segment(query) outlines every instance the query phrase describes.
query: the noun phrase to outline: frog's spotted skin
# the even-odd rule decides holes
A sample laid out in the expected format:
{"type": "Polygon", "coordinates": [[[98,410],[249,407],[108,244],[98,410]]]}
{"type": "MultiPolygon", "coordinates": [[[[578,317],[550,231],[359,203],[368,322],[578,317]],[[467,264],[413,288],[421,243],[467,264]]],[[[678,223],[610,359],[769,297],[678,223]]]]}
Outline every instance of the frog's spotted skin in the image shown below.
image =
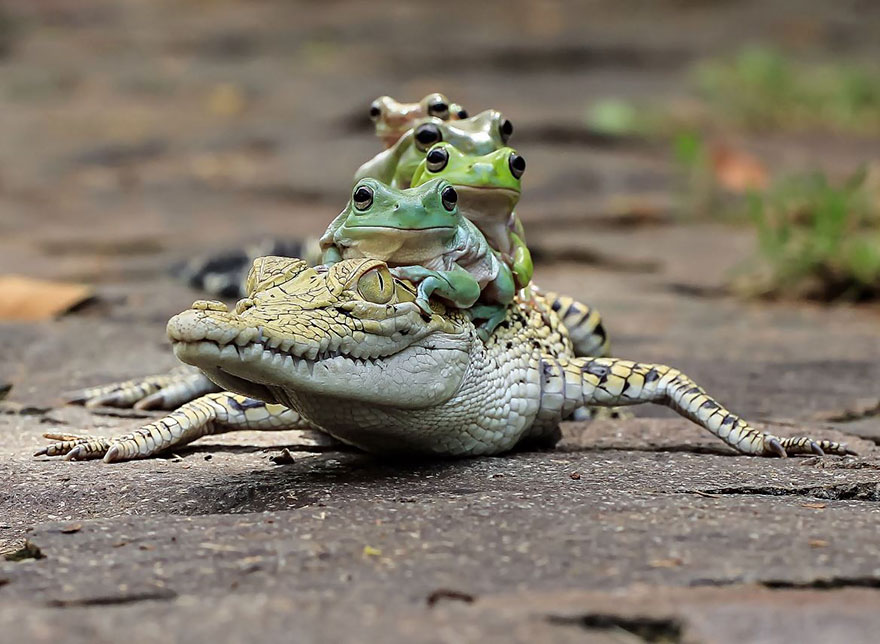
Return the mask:
{"type": "Polygon", "coordinates": [[[342,259],[361,258],[380,259],[392,266],[396,276],[418,283],[418,304],[426,315],[432,314],[428,299],[433,294],[462,309],[471,309],[479,298],[488,308],[478,310],[479,317],[489,319],[483,331],[490,333],[512,299],[515,288],[512,274],[476,227],[459,213],[456,190],[446,180],[436,179],[413,188],[398,190],[373,179],[364,179],[355,186],[348,206],[332,223],[321,240],[324,264],[332,264],[342,259]]]}
{"type": "Polygon", "coordinates": [[[376,99],[370,106],[369,115],[375,126],[376,134],[383,142],[386,149],[394,145],[400,138],[405,133],[420,121],[430,117],[445,121],[464,119],[468,117],[467,111],[461,106],[455,103],[451,103],[446,96],[440,93],[433,93],[426,96],[417,103],[401,103],[389,96],[382,96],[376,99]]]}
{"type": "Polygon", "coordinates": [[[54,442],[37,453],[76,459],[103,458],[106,462],[149,457],[209,434],[240,428],[257,429],[311,426],[349,444],[377,454],[413,454],[463,456],[497,454],[528,443],[553,443],[559,438],[559,423],[576,409],[588,405],[613,406],[652,403],[665,405],[707,430],[741,453],[770,456],[794,454],[852,453],[844,444],[807,437],[782,438],[760,431],[719,404],[691,379],[672,367],[612,358],[576,358],[566,326],[540,294],[517,300],[505,310],[504,321],[488,340],[481,339],[464,311],[439,308],[428,318],[415,306],[412,284],[393,277],[384,263],[367,259],[343,260],[331,266],[310,268],[300,259],[269,257],[257,260],[248,281],[249,297],[230,312],[221,302],[198,302],[168,322],[168,333],[179,359],[200,369],[221,387],[238,393],[209,394],[132,433],[111,439],[66,435],[49,435],[54,442]]]}
{"type": "Polygon", "coordinates": [[[472,155],[463,153],[450,143],[442,142],[431,147],[414,172],[412,185],[417,186],[439,177],[446,179],[456,188],[459,196],[459,208],[463,215],[475,224],[485,236],[490,245],[499,252],[512,269],[516,279],[518,288],[524,288],[531,280],[533,268],[531,256],[525,243],[523,227],[514,210],[521,194],[521,179],[526,168],[524,158],[510,147],[503,147],[485,155],[472,155]]]}
{"type": "Polygon", "coordinates": [[[404,134],[395,144],[358,168],[355,174],[355,181],[365,178],[373,178],[397,188],[410,188],[413,174],[430,147],[441,141],[450,142],[464,153],[478,155],[486,154],[505,146],[513,131],[513,125],[497,110],[487,110],[472,117],[456,121],[445,122],[439,119],[429,117],[404,134]]]}

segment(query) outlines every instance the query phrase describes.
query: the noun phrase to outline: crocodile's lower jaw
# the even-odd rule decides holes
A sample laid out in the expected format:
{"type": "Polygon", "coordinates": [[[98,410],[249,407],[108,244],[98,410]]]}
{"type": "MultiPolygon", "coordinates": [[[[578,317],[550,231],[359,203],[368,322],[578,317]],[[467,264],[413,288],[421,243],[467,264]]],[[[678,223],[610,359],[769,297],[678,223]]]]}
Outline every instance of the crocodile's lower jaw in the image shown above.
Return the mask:
{"type": "Polygon", "coordinates": [[[454,340],[444,343],[432,341],[430,350],[418,344],[410,346],[391,356],[372,359],[354,359],[342,355],[314,360],[300,357],[256,343],[240,346],[203,340],[192,342],[177,341],[173,343],[174,354],[183,362],[196,366],[221,385],[259,398],[272,399],[268,389],[277,387],[302,394],[315,394],[401,408],[423,408],[443,403],[457,393],[469,363],[469,356],[465,346],[454,340]]]}

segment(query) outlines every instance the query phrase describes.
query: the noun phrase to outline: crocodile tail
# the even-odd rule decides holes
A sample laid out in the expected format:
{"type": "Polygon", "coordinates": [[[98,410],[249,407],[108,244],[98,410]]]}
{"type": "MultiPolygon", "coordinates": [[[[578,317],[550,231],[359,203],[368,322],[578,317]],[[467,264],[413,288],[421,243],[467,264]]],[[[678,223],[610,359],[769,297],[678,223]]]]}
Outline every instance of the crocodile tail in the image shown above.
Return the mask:
{"type": "Polygon", "coordinates": [[[193,288],[214,296],[227,299],[241,298],[245,296],[244,283],[248,273],[256,257],[269,256],[300,257],[312,265],[320,262],[320,249],[316,237],[302,239],[269,239],[244,247],[196,257],[178,264],[172,268],[172,275],[193,288]]]}
{"type": "Polygon", "coordinates": [[[604,327],[598,310],[574,299],[554,292],[546,292],[543,296],[562,321],[568,332],[573,345],[575,355],[581,357],[610,357],[610,340],[604,327]]]}

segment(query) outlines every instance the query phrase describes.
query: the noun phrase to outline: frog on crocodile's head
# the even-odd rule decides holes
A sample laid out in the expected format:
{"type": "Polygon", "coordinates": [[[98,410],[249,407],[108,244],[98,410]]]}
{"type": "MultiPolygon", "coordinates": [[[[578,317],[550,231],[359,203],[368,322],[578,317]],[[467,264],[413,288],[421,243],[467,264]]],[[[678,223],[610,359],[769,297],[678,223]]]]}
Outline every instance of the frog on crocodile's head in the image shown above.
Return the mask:
{"type": "Polygon", "coordinates": [[[381,138],[387,149],[396,143],[400,138],[404,134],[415,125],[417,121],[431,117],[444,121],[464,119],[468,117],[467,111],[458,104],[450,103],[446,96],[440,93],[433,93],[426,96],[417,103],[401,103],[389,96],[382,96],[378,98],[371,104],[369,112],[370,118],[374,122],[377,136],[381,138]]]}
{"type": "Polygon", "coordinates": [[[462,221],[457,205],[457,193],[448,182],[439,179],[419,189],[397,190],[373,179],[364,179],[358,183],[347,206],[322,237],[321,244],[325,252],[332,248],[338,249],[344,258],[368,257],[388,262],[394,265],[421,264],[445,253],[462,221]]]}
{"type": "Polygon", "coordinates": [[[410,187],[414,171],[432,145],[442,141],[451,143],[464,153],[480,155],[486,154],[505,146],[513,131],[513,125],[497,110],[487,110],[472,117],[456,121],[445,122],[435,118],[427,118],[406,133],[392,146],[361,166],[355,174],[355,180],[371,177],[398,188],[410,187]]]}
{"type": "Polygon", "coordinates": [[[532,270],[531,257],[525,244],[522,224],[513,211],[521,195],[521,180],[526,168],[525,159],[512,148],[504,147],[484,155],[465,154],[449,143],[443,142],[432,146],[413,174],[412,185],[417,186],[439,178],[449,181],[455,188],[459,196],[458,206],[462,214],[476,225],[485,236],[488,242],[510,265],[521,288],[531,280],[532,270]]]}
{"type": "Polygon", "coordinates": [[[348,205],[331,224],[321,239],[324,264],[332,264],[344,259],[367,258],[385,261],[397,277],[409,280],[418,285],[417,304],[426,315],[431,315],[429,299],[433,293],[460,309],[470,309],[481,299],[482,305],[474,308],[474,316],[490,320],[481,329],[487,335],[504,316],[504,310],[514,297],[515,283],[510,269],[490,246],[481,232],[458,211],[458,193],[448,181],[438,178],[409,189],[398,189],[368,177],[359,181],[354,188],[348,205]]]}

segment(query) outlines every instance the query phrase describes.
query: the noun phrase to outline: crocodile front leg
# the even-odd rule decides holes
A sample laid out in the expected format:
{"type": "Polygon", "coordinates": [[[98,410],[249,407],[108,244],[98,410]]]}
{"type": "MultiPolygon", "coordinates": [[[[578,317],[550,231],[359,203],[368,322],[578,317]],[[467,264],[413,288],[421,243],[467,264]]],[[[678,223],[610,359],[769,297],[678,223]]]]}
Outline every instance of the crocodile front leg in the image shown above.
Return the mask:
{"type": "Polygon", "coordinates": [[[189,443],[202,436],[237,430],[279,430],[311,428],[297,412],[278,404],[271,404],[229,392],[208,394],[184,405],[167,416],[127,434],[109,439],[105,438],[64,434],[45,434],[44,437],[57,441],[35,452],[35,456],[63,456],[65,460],[82,460],[102,458],[106,463],[151,457],[169,449],[189,443]]]}
{"type": "Polygon", "coordinates": [[[208,379],[200,370],[187,366],[180,366],[165,374],[144,377],[117,383],[87,388],[67,394],[65,398],[68,403],[81,404],[90,408],[105,406],[114,407],[132,407],[138,409],[172,409],[206,394],[220,391],[219,387],[208,379]]]}
{"type": "Polygon", "coordinates": [[[781,438],[758,430],[719,404],[691,379],[676,369],[664,365],[646,364],[611,358],[591,358],[555,359],[548,356],[543,359],[544,377],[541,414],[558,413],[565,417],[573,408],[590,405],[609,406],[631,405],[650,402],[665,405],[704,428],[741,453],[755,455],[786,457],[791,454],[855,454],[845,444],[806,437],[781,438]]]}

